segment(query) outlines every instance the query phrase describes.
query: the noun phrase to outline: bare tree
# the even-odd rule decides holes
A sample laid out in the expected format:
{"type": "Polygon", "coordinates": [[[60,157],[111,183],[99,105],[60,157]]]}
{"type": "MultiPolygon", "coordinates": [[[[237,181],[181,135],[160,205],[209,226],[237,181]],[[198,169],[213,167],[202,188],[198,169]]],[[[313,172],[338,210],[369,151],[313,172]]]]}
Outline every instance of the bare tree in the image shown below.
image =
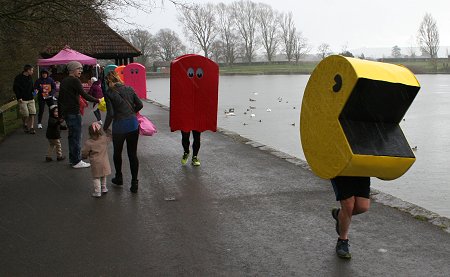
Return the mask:
{"type": "Polygon", "coordinates": [[[214,12],[214,6],[209,3],[205,5],[195,4],[191,6],[183,6],[180,11],[182,12],[178,18],[179,22],[183,25],[187,35],[191,40],[192,42],[200,47],[204,53],[204,57],[209,57],[209,50],[210,46],[214,41],[217,34],[216,27],[216,20],[215,22],[216,15],[214,12]]]}
{"type": "Polygon", "coordinates": [[[296,63],[298,63],[300,59],[308,53],[309,53],[311,49],[307,42],[307,39],[303,36],[301,32],[297,32],[294,37],[294,43],[293,56],[295,60],[296,63]]]}
{"type": "Polygon", "coordinates": [[[277,34],[278,32],[278,24],[279,24],[277,11],[274,11],[271,6],[266,4],[260,3],[258,5],[258,21],[261,33],[261,37],[262,43],[266,53],[267,60],[270,62],[272,61],[273,57],[276,53],[277,47],[279,43],[277,34]]]}
{"type": "Polygon", "coordinates": [[[237,33],[236,27],[234,23],[233,15],[231,7],[224,4],[224,3],[220,3],[216,6],[217,14],[217,26],[222,47],[224,48],[223,53],[224,58],[226,63],[230,65],[234,63],[236,58],[237,33]]]}
{"type": "Polygon", "coordinates": [[[240,1],[232,3],[233,16],[240,35],[242,39],[242,45],[245,52],[244,55],[246,61],[251,63],[255,55],[256,50],[257,36],[257,6],[255,3],[248,0],[240,0],[240,1]]]}
{"type": "Polygon", "coordinates": [[[161,29],[155,36],[155,51],[156,57],[164,61],[170,61],[184,53],[186,49],[181,40],[178,36],[173,30],[167,29],[161,29]]]}
{"type": "Polygon", "coordinates": [[[155,56],[155,40],[152,34],[146,30],[138,29],[133,29],[135,30],[130,30],[120,33],[123,37],[127,39],[130,43],[141,51],[142,55],[136,58],[136,61],[148,67],[150,59],[155,56]]]}
{"type": "Polygon", "coordinates": [[[437,62],[436,64],[437,55],[439,48],[439,34],[436,22],[430,14],[426,13],[420,25],[418,32],[417,40],[419,45],[422,52],[427,54],[430,56],[435,69],[437,68],[437,62]]]}
{"type": "Polygon", "coordinates": [[[281,28],[281,36],[284,49],[284,52],[289,62],[292,60],[293,56],[293,51],[294,51],[296,28],[294,23],[292,11],[288,13],[282,13],[279,19],[280,24],[281,28]]]}
{"type": "Polygon", "coordinates": [[[211,55],[211,59],[218,63],[224,60],[225,60],[225,56],[226,48],[224,45],[223,41],[217,40],[216,40],[211,44],[210,51],[211,55]]]}
{"type": "Polygon", "coordinates": [[[318,48],[318,56],[322,59],[323,59],[331,54],[331,52],[330,45],[326,43],[322,43],[318,48]]]}

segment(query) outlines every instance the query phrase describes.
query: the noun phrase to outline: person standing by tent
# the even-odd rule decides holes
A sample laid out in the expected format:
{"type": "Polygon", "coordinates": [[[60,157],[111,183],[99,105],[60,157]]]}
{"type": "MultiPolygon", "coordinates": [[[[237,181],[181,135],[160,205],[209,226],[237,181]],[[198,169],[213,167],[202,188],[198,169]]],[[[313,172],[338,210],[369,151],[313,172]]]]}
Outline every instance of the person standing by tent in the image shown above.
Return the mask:
{"type": "Polygon", "coordinates": [[[17,75],[14,80],[13,86],[13,90],[16,96],[19,105],[19,109],[22,116],[23,126],[25,133],[35,134],[34,125],[34,119],[36,114],[36,110],[34,98],[34,94],[32,74],[33,74],[34,70],[33,66],[27,64],[25,65],[22,73],[17,75]]]}
{"type": "Polygon", "coordinates": [[[34,85],[34,89],[38,91],[38,99],[39,109],[38,118],[38,122],[37,129],[43,129],[42,123],[42,119],[46,103],[49,107],[54,104],[53,95],[56,89],[56,84],[53,79],[49,76],[49,72],[46,70],[41,70],[40,74],[40,78],[35,81],[34,85]]]}
{"type": "Polygon", "coordinates": [[[81,150],[82,118],[80,112],[80,95],[89,102],[99,103],[99,100],[91,96],[85,92],[79,79],[83,70],[82,64],[77,61],[72,61],[66,65],[70,75],[63,79],[60,86],[58,101],[58,108],[60,115],[66,122],[68,129],[69,155],[69,161],[73,168],[85,168],[90,167],[90,164],[81,160],[81,150]]]}

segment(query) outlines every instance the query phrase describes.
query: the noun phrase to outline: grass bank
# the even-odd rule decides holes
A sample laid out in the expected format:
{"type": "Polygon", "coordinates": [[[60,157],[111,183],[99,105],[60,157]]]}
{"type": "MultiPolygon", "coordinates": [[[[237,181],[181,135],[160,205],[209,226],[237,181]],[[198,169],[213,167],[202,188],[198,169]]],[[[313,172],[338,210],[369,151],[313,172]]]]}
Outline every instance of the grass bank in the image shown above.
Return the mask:
{"type": "MultiPolygon", "coordinates": [[[[301,62],[297,64],[293,63],[275,63],[271,64],[265,63],[239,64],[235,64],[231,66],[224,65],[220,65],[220,75],[248,75],[293,74],[311,74],[311,73],[319,62],[320,61],[309,61],[307,62],[301,62]]],[[[391,59],[386,59],[381,62],[396,64],[400,64],[407,67],[415,74],[449,74],[450,70],[449,65],[450,63],[448,59],[439,59],[437,63],[437,69],[435,70],[433,65],[430,61],[426,60],[391,59]]]]}
{"type": "MultiPolygon", "coordinates": [[[[296,64],[295,63],[279,62],[270,63],[264,62],[256,62],[249,64],[236,63],[231,66],[222,64],[219,65],[219,69],[220,75],[277,75],[300,74],[311,74],[314,69],[320,61],[303,61],[296,64]]],[[[435,70],[433,65],[429,60],[419,59],[389,59],[379,60],[382,62],[396,64],[400,64],[410,69],[415,74],[450,74],[450,60],[441,58],[437,62],[437,69],[435,70]]],[[[147,78],[169,78],[170,76],[169,72],[164,73],[158,72],[147,72],[147,78]]]]}
{"type": "Polygon", "coordinates": [[[282,74],[310,74],[318,63],[318,62],[299,62],[298,64],[292,63],[276,63],[272,64],[264,63],[240,64],[235,64],[231,66],[221,65],[219,70],[221,75],[247,75],[282,74]]]}

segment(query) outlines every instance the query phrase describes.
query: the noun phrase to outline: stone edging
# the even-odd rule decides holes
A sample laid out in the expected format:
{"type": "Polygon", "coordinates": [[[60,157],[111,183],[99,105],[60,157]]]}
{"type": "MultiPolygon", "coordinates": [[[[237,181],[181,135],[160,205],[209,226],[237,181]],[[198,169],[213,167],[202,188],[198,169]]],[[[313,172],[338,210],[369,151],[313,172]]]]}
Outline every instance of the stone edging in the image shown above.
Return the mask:
{"type": "MultiPolygon", "coordinates": [[[[442,216],[411,203],[402,200],[389,194],[380,191],[372,188],[371,191],[371,198],[375,201],[382,204],[399,210],[408,213],[418,220],[427,221],[439,227],[449,234],[450,232],[450,219],[442,216]]],[[[239,142],[247,144],[276,156],[300,167],[307,170],[311,170],[306,161],[277,150],[265,145],[251,140],[231,131],[219,127],[217,131],[239,142]]],[[[146,102],[162,108],[165,110],[169,111],[169,107],[166,106],[152,100],[146,100],[146,102]]]]}

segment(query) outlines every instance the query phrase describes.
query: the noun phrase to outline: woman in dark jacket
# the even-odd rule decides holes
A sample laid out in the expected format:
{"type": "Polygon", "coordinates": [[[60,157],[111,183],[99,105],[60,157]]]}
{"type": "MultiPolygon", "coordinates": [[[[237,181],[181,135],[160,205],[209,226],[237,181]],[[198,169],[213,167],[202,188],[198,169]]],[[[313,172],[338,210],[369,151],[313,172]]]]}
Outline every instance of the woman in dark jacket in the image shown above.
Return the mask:
{"type": "Polygon", "coordinates": [[[130,191],[134,193],[138,191],[138,177],[139,161],[137,155],[137,147],[139,135],[139,124],[135,114],[143,108],[142,102],[137,96],[133,88],[123,85],[122,81],[119,76],[115,71],[110,71],[106,77],[106,81],[109,88],[104,95],[107,109],[107,114],[103,128],[107,131],[112,121],[112,132],[114,152],[113,155],[114,165],[116,173],[114,178],[112,178],[112,183],[119,185],[123,185],[122,165],[122,155],[123,145],[126,140],[127,146],[127,152],[129,160],[132,179],[131,184],[130,191]]]}

